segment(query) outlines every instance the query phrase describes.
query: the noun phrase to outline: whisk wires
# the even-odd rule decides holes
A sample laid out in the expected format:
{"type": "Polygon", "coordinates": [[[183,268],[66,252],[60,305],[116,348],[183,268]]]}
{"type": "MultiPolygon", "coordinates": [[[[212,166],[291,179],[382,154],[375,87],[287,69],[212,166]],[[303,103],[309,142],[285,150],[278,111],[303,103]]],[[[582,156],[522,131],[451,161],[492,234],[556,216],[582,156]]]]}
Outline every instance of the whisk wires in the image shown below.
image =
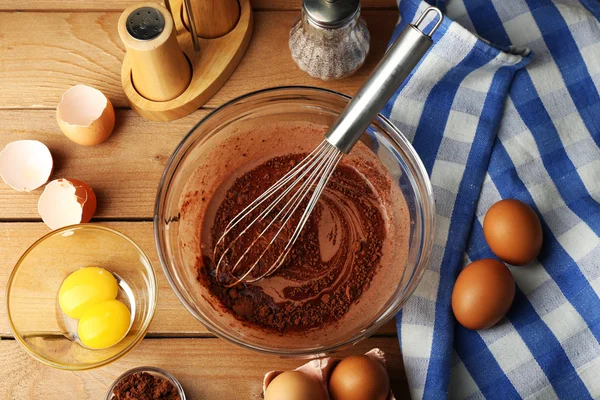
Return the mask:
{"type": "Polygon", "coordinates": [[[215,272],[218,279],[228,254],[232,255],[237,243],[243,244],[247,235],[255,235],[237,260],[230,260],[228,272],[234,279],[224,286],[233,287],[243,281],[255,282],[274,273],[284,262],[307,222],[330,178],[343,155],[339,149],[325,140],[307,156],[262,194],[235,216],[227,226],[214,247],[213,258],[216,262],[215,272]],[[277,257],[267,268],[262,268],[259,275],[252,274],[277,240],[284,240],[281,233],[293,230],[277,257]],[[266,238],[266,243],[263,249],[259,249],[259,256],[254,260],[248,260],[248,255],[259,242],[265,242],[266,238]],[[264,223],[265,227],[259,226],[260,233],[256,235],[256,230],[250,229],[259,223],[264,223]],[[238,225],[244,228],[234,236],[235,229],[238,225]],[[237,269],[242,269],[241,273],[236,274],[237,269]],[[273,232],[273,236],[269,237],[269,232],[273,232]],[[266,203],[272,198],[271,204],[266,203]],[[256,212],[260,211],[256,217],[256,212]]]}

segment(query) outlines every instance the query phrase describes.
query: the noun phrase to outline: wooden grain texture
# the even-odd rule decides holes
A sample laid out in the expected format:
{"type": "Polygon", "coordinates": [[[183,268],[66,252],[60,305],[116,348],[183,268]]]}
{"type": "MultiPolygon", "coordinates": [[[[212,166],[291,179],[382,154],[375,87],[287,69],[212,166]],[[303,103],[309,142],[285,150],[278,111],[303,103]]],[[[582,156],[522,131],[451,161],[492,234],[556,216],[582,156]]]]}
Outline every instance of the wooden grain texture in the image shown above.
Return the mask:
{"type": "MultiPolygon", "coordinates": [[[[103,224],[121,231],[131,237],[149,256],[157,274],[159,291],[159,299],[156,314],[149,331],[149,335],[192,335],[196,336],[211,335],[207,329],[194,318],[183,306],[176,297],[165,278],[157,258],[157,254],[155,250],[151,222],[118,222],[103,224]]],[[[51,231],[42,223],[1,223],[0,228],[0,278],[0,296],[3,308],[5,307],[4,300],[8,277],[21,254],[40,237],[51,231]]],[[[0,314],[0,336],[12,336],[9,326],[5,309],[0,314]]],[[[45,318],[36,314],[36,310],[31,309],[32,318],[45,318]]]]}
{"type": "MultiPolygon", "coordinates": [[[[200,337],[213,335],[188,312],[180,302],[166,280],[158,260],[153,237],[153,227],[151,222],[111,222],[102,224],[118,230],[135,240],[147,254],[153,264],[157,274],[159,290],[159,299],[156,313],[148,334],[152,336],[187,336],[200,337]]],[[[4,301],[8,277],[21,254],[38,239],[50,231],[43,223],[14,223],[0,223],[0,276],[0,299],[2,299],[2,307],[5,307],[4,301]]],[[[8,337],[12,336],[4,309],[0,314],[0,336],[8,337]]],[[[396,329],[393,320],[382,328],[376,335],[389,336],[395,336],[396,329]]],[[[53,318],[55,316],[39,316],[33,308],[30,316],[38,321],[44,317],[53,318]]],[[[49,326],[55,326],[50,321],[49,326]]]]}
{"type": "MultiPolygon", "coordinates": [[[[240,2],[244,0],[221,0],[217,1],[209,0],[192,0],[191,3],[192,16],[195,22],[196,30],[197,35],[204,38],[214,38],[222,36],[231,31],[236,25],[240,17],[240,2]]],[[[189,26],[188,14],[184,11],[183,15],[186,25],[189,26]]]]}
{"type": "MultiPolygon", "coordinates": [[[[290,369],[301,365],[301,361],[271,357],[245,351],[213,336],[185,310],[166,281],[158,262],[153,241],[151,221],[156,189],[167,159],[181,139],[208,112],[205,108],[169,124],[145,121],[130,110],[117,110],[115,133],[106,142],[96,147],[84,148],[69,141],[60,131],[56,123],[54,110],[63,92],[74,84],[84,83],[101,89],[117,107],[128,108],[121,86],[120,73],[124,50],[117,33],[117,21],[121,11],[139,0],[40,0],[25,2],[18,0],[2,0],[0,5],[0,81],[3,85],[0,100],[0,119],[3,124],[0,147],[15,139],[39,139],[49,146],[56,162],[53,178],[70,177],[83,180],[94,188],[100,200],[96,219],[129,235],[147,252],[156,269],[159,283],[159,300],[156,314],[147,338],[133,351],[122,359],[106,367],[86,372],[74,373],[52,369],[37,362],[27,355],[14,340],[0,340],[0,364],[4,367],[0,387],[0,399],[101,399],[114,379],[128,369],[142,365],[155,365],[173,372],[182,382],[190,399],[261,399],[260,388],[263,374],[272,369],[290,369]],[[27,10],[31,12],[14,12],[10,10],[27,10]]],[[[353,95],[383,53],[397,18],[394,0],[362,0],[363,14],[371,27],[372,51],[364,67],[351,79],[326,83],[310,78],[298,69],[290,58],[287,42],[289,28],[297,17],[301,0],[251,0],[255,10],[295,10],[291,11],[260,11],[255,13],[255,31],[248,52],[228,83],[205,107],[213,108],[232,98],[254,90],[277,85],[308,85],[324,87],[353,95]]],[[[19,194],[0,182],[0,222],[0,231],[0,337],[10,337],[4,301],[7,279],[18,257],[37,239],[50,231],[39,220],[36,203],[41,191],[19,194]]],[[[409,398],[393,320],[372,337],[347,350],[344,354],[359,354],[378,346],[388,353],[390,375],[397,398],[409,398]]]]}
{"type": "MultiPolygon", "coordinates": [[[[0,108],[55,108],[62,94],[74,84],[83,83],[98,88],[118,107],[127,107],[121,84],[120,73],[124,50],[117,33],[118,12],[92,12],[80,13],[58,12],[0,12],[1,39],[0,54],[0,81],[3,85],[0,100],[0,108]]],[[[296,11],[273,12],[256,12],[254,33],[246,54],[230,79],[216,95],[207,102],[206,107],[214,107],[240,95],[263,88],[282,85],[306,85],[323,87],[353,95],[382,56],[397,18],[397,11],[387,10],[367,10],[363,14],[368,24],[372,27],[371,52],[364,65],[353,77],[342,80],[325,82],[310,77],[297,68],[290,56],[288,46],[289,29],[298,15],[296,11]]]]}
{"type": "MultiPolygon", "coordinates": [[[[123,358],[103,368],[76,373],[58,370],[44,366],[27,355],[14,340],[0,342],[0,363],[3,367],[3,377],[0,381],[0,399],[91,400],[103,399],[112,382],[121,374],[130,369],[145,365],[160,367],[172,373],[180,381],[189,400],[241,400],[262,399],[262,379],[265,373],[271,370],[290,370],[302,365],[305,361],[262,355],[237,348],[220,339],[205,338],[201,339],[175,339],[145,340],[135,349],[123,358]]],[[[388,371],[396,399],[409,398],[408,388],[397,340],[393,338],[370,338],[336,355],[340,357],[364,353],[377,346],[386,353],[388,371]]]]}
{"type": "MultiPolygon", "coordinates": [[[[140,2],[140,0],[38,0],[25,2],[18,0],[4,0],[0,2],[0,10],[87,10],[110,11],[120,11],[132,5],[140,2]]],[[[255,10],[299,10],[303,0],[252,0],[252,5],[255,10]]],[[[396,7],[395,0],[361,0],[361,5],[362,9],[381,8],[391,9],[396,7]]],[[[160,2],[159,0],[152,1],[160,2]]]]}
{"type": "MultiPolygon", "coordinates": [[[[153,210],[157,187],[166,163],[177,144],[198,121],[208,113],[204,110],[199,110],[188,116],[168,124],[144,120],[129,110],[116,110],[116,129],[106,142],[94,147],[83,147],[72,142],[61,133],[56,122],[55,112],[51,110],[36,111],[14,110],[2,110],[0,114],[2,125],[2,133],[0,137],[0,149],[13,140],[30,139],[40,140],[48,146],[54,158],[54,171],[50,179],[68,177],[87,182],[96,192],[98,199],[97,219],[143,219],[150,220],[153,216],[153,210]]],[[[43,189],[38,189],[31,193],[14,191],[7,185],[0,181],[0,220],[41,220],[37,212],[37,201],[43,189]]]]}
{"type": "MultiPolygon", "coordinates": [[[[130,106],[138,113],[147,119],[159,121],[170,121],[189,114],[201,107],[217,93],[228,80],[237,67],[245,53],[251,40],[253,29],[253,14],[249,0],[239,0],[241,9],[239,19],[233,30],[226,35],[214,39],[198,38],[199,52],[195,51],[192,36],[187,33],[180,13],[174,13],[174,28],[178,32],[176,48],[183,50],[192,68],[191,81],[178,96],[160,101],[155,97],[146,96],[136,89],[140,86],[136,83],[136,74],[146,69],[161,68],[162,61],[157,59],[148,59],[148,52],[131,51],[133,47],[142,48],[136,40],[131,38],[126,31],[124,19],[122,14],[119,26],[120,36],[127,45],[128,50],[124,60],[121,75],[121,83],[130,106]]],[[[156,74],[148,74],[148,87],[156,84],[160,87],[165,80],[156,79],[156,74]]],[[[184,3],[180,0],[171,0],[171,6],[173,10],[182,9],[184,3]]]]}
{"type": "MultiPolygon", "coordinates": [[[[140,40],[129,33],[128,20],[140,5],[135,5],[122,12],[118,22],[118,33],[125,47],[130,66],[127,72],[128,80],[135,84],[134,91],[145,98],[160,102],[171,100],[182,94],[188,87],[191,81],[192,71],[190,64],[179,45],[175,22],[165,7],[148,2],[140,4],[146,7],[150,5],[164,18],[164,28],[159,35],[151,40],[140,40]]],[[[144,35],[149,35],[147,30],[144,35]]]]}

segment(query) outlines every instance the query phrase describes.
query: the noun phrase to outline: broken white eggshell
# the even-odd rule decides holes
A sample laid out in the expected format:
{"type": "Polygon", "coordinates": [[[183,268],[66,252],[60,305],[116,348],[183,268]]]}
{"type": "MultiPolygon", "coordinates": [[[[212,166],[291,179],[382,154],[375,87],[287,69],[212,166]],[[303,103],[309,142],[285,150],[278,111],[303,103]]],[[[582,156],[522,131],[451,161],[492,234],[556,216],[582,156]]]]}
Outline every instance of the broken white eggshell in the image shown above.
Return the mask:
{"type": "Polygon", "coordinates": [[[53,168],[53,160],[49,149],[42,143],[35,140],[20,140],[9,143],[0,153],[0,175],[3,181],[14,189],[20,191],[33,191],[46,183],[51,175],[53,168]]]}
{"type": "MultiPolygon", "coordinates": [[[[342,360],[332,357],[323,358],[312,360],[294,370],[302,372],[318,380],[326,394],[327,400],[331,399],[328,390],[328,385],[329,379],[334,368],[342,360]]],[[[364,354],[372,359],[382,363],[386,367],[385,353],[377,347],[364,354]]],[[[273,379],[285,371],[271,371],[266,373],[263,379],[263,394],[265,393],[266,389],[273,379]]],[[[387,400],[396,400],[391,390],[390,391],[387,400]]]]}
{"type": "Polygon", "coordinates": [[[57,108],[57,119],[60,129],[69,139],[78,144],[85,146],[91,146],[99,144],[105,141],[112,133],[115,123],[115,116],[114,109],[111,103],[103,93],[96,89],[85,85],[79,84],[69,89],[63,94],[62,99],[57,108]]]}
{"type": "Polygon", "coordinates": [[[54,180],[48,183],[38,201],[38,211],[44,223],[53,230],[66,226],[89,222],[95,213],[97,202],[96,196],[91,187],[83,182],[70,178],[68,179],[60,179],[54,180]]]}

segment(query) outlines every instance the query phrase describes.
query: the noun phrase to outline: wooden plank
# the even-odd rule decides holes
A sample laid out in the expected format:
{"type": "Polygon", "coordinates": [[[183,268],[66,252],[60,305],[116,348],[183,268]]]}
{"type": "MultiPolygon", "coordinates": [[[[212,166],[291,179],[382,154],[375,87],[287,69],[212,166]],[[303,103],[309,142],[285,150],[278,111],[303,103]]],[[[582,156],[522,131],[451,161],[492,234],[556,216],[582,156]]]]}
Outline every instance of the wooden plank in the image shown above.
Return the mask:
{"type": "MultiPolygon", "coordinates": [[[[144,120],[130,110],[116,110],[116,127],[112,136],[103,144],[92,147],[79,146],[66,138],[58,128],[53,110],[5,110],[0,112],[0,119],[4,123],[0,137],[0,149],[13,140],[28,139],[39,140],[46,144],[53,155],[55,166],[51,179],[70,177],[86,182],[93,188],[98,198],[98,207],[96,217],[102,219],[152,219],[157,186],[167,161],[177,144],[198,121],[207,114],[207,110],[199,110],[191,115],[168,124],[144,120]]],[[[29,193],[16,191],[0,181],[0,220],[41,220],[37,212],[37,202],[42,189],[29,193]]]]}
{"type": "MultiPolygon", "coordinates": [[[[149,336],[187,336],[200,337],[213,335],[188,312],[180,302],[166,280],[159,262],[154,243],[152,222],[111,222],[102,224],[118,230],[132,238],[149,256],[157,274],[159,286],[159,299],[156,314],[148,332],[149,336]]],[[[8,277],[21,254],[40,237],[50,231],[43,223],[18,223],[0,223],[0,277],[0,298],[5,299],[8,277]]],[[[0,312],[0,336],[12,336],[9,326],[6,313],[0,312]]],[[[395,336],[396,330],[394,320],[382,327],[377,334],[384,336],[395,336]]],[[[36,323],[44,325],[44,318],[55,318],[54,315],[41,315],[32,307],[31,317],[36,323]]],[[[39,298],[53,298],[54,293],[39,293],[39,298]]],[[[47,322],[47,326],[54,326],[54,320],[47,322]]]]}
{"type": "MultiPolygon", "coordinates": [[[[64,92],[74,84],[83,83],[96,87],[105,93],[117,107],[127,107],[120,81],[120,72],[124,51],[117,33],[118,12],[89,12],[85,13],[51,12],[0,12],[0,25],[2,29],[2,45],[0,49],[0,81],[3,85],[0,108],[55,108],[64,92]]],[[[207,107],[214,107],[240,95],[263,88],[282,85],[306,85],[323,87],[353,95],[382,56],[396,21],[398,13],[392,10],[366,10],[363,14],[371,29],[371,52],[364,66],[352,77],[344,80],[324,82],[310,77],[296,67],[290,55],[288,45],[289,30],[299,13],[292,11],[255,13],[255,30],[248,51],[231,78],[220,91],[207,103],[207,107]]]]}
{"type": "MultiPolygon", "coordinates": [[[[119,11],[141,2],[138,0],[39,0],[28,2],[24,2],[17,0],[5,0],[0,3],[0,10],[85,10],[108,11],[119,11]]],[[[255,10],[298,10],[301,8],[302,0],[252,0],[252,5],[255,10]]],[[[386,8],[390,9],[396,7],[395,0],[361,0],[361,7],[364,9],[379,8],[386,8]]],[[[157,2],[163,2],[159,0],[150,0],[157,2]]]]}
{"type": "MultiPolygon", "coordinates": [[[[42,398],[47,400],[58,399],[102,399],[112,383],[119,375],[132,368],[144,365],[160,367],[172,373],[181,383],[188,399],[218,399],[223,400],[236,399],[262,399],[262,377],[270,370],[289,370],[299,366],[305,361],[262,355],[242,350],[219,339],[146,339],[129,354],[114,363],[100,369],[75,373],[58,370],[44,366],[26,354],[14,340],[0,342],[0,362],[3,366],[3,378],[0,382],[0,398],[10,399],[42,398]]],[[[376,346],[386,352],[388,368],[395,397],[399,399],[410,398],[405,374],[397,340],[393,338],[370,338],[336,356],[361,354],[376,346]]]]}

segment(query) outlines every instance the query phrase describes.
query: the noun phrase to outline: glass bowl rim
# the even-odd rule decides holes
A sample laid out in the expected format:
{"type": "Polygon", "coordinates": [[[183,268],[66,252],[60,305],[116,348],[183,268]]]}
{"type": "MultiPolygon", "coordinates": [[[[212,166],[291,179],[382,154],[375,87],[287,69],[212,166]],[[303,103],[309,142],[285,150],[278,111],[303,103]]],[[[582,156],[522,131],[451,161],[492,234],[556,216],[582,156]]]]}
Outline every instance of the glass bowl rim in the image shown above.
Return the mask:
{"type": "Polygon", "coordinates": [[[145,336],[154,317],[158,300],[158,283],[155,270],[148,256],[138,244],[131,238],[119,231],[109,227],[92,223],[83,223],[63,227],[52,231],[44,235],[27,248],[27,250],[20,256],[13,269],[7,281],[5,300],[8,320],[15,339],[25,350],[32,357],[46,365],[59,369],[65,370],[78,371],[89,370],[106,365],[120,358],[129,352],[138,345],[145,336]],[[130,344],[118,353],[104,360],[93,364],[81,366],[76,366],[69,364],[57,363],[46,358],[29,348],[14,325],[9,304],[9,298],[14,280],[18,271],[19,267],[27,256],[40,244],[47,239],[51,237],[74,228],[85,229],[96,229],[105,231],[116,235],[130,243],[144,259],[148,264],[149,277],[154,294],[153,299],[149,304],[148,318],[145,324],[130,344]]]}
{"type": "Polygon", "coordinates": [[[119,376],[112,384],[108,390],[105,400],[112,400],[113,391],[119,382],[127,376],[135,373],[144,372],[155,373],[160,375],[168,380],[176,387],[181,400],[186,400],[186,396],[184,390],[182,386],[175,376],[169,372],[163,369],[158,367],[146,366],[140,366],[126,371],[119,376]]]}
{"type": "MultiPolygon", "coordinates": [[[[317,349],[306,349],[284,350],[248,343],[215,326],[210,320],[198,313],[179,291],[176,283],[167,266],[167,260],[161,244],[162,236],[160,225],[160,213],[166,201],[166,195],[175,171],[179,168],[178,158],[196,130],[204,123],[221,111],[226,109],[249,98],[270,93],[283,94],[287,91],[302,90],[336,97],[349,102],[351,97],[333,90],[310,86],[297,86],[292,85],[271,87],[250,92],[232,99],[211,111],[197,122],[182,139],[173,151],[166,164],[157,189],[153,220],[155,245],[163,272],[171,288],[179,300],[190,313],[211,332],[218,337],[238,346],[265,354],[294,357],[319,357],[355,344],[374,333],[391,319],[389,314],[396,315],[402,307],[404,302],[386,310],[369,326],[342,342],[317,349]]],[[[378,113],[375,119],[385,126],[386,132],[394,143],[408,153],[411,158],[410,162],[418,172],[424,185],[423,198],[418,200],[423,204],[422,208],[429,208],[429,215],[422,215],[422,219],[428,218],[431,231],[430,237],[424,235],[418,263],[413,274],[416,283],[406,292],[405,300],[411,296],[425,272],[433,244],[436,223],[435,212],[435,204],[431,180],[421,159],[412,145],[396,126],[384,115],[378,113]]]]}

